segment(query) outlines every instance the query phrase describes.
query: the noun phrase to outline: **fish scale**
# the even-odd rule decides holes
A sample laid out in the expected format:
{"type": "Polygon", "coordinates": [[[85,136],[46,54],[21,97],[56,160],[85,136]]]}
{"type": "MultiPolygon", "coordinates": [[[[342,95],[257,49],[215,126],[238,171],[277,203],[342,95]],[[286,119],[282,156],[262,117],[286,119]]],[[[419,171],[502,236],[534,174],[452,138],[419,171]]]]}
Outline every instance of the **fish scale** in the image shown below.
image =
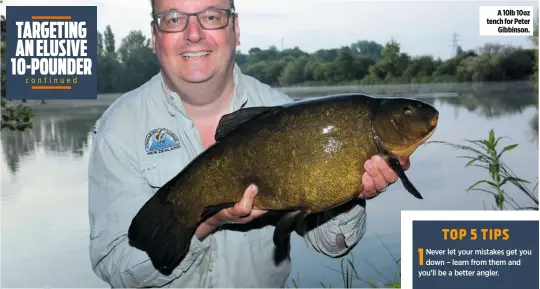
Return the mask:
{"type": "Polygon", "coordinates": [[[409,98],[377,98],[362,94],[343,94],[305,100],[279,106],[244,108],[222,117],[216,132],[216,142],[193,160],[180,172],[155,193],[133,218],[128,234],[131,245],[146,252],[153,264],[162,274],[169,275],[185,256],[192,238],[199,224],[222,209],[232,206],[241,199],[246,188],[252,183],[256,184],[259,190],[253,202],[254,207],[282,213],[274,232],[274,245],[282,249],[290,244],[290,235],[309,214],[324,212],[355,199],[362,190],[362,179],[365,161],[377,153],[385,157],[401,179],[405,189],[418,198],[422,197],[408,179],[396,159],[397,156],[409,156],[427,139],[433,134],[438,120],[438,111],[429,104],[409,98]]]}

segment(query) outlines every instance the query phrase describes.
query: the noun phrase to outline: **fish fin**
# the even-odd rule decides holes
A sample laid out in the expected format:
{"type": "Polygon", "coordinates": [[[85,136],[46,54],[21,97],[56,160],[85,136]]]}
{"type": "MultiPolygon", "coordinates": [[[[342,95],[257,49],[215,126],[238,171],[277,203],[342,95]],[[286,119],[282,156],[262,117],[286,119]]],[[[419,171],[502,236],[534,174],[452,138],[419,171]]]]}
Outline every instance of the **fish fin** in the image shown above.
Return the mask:
{"type": "Polygon", "coordinates": [[[233,202],[231,203],[225,203],[214,205],[206,206],[201,214],[202,221],[203,220],[204,220],[219,212],[220,210],[232,207],[236,204],[233,202]]]}
{"type": "Polygon", "coordinates": [[[243,108],[231,113],[225,115],[221,118],[217,127],[215,136],[215,140],[218,141],[222,139],[229,133],[241,125],[265,113],[275,110],[277,108],[274,106],[259,106],[257,107],[253,107],[243,108]]]}
{"type": "Polygon", "coordinates": [[[397,159],[393,157],[389,157],[388,161],[393,170],[397,173],[402,182],[402,183],[406,190],[410,193],[415,197],[419,199],[423,199],[423,198],[420,193],[410,181],[406,175],[401,165],[397,159]]]}
{"type": "Polygon", "coordinates": [[[159,195],[154,195],[139,211],[133,219],[128,231],[128,237],[130,245],[138,249],[146,252],[155,268],[161,273],[168,276],[181,262],[189,250],[191,240],[195,233],[197,225],[190,226],[178,221],[174,214],[172,205],[168,204],[161,199],[159,195]]]}
{"type": "Polygon", "coordinates": [[[274,231],[273,238],[274,245],[278,248],[288,248],[290,245],[290,237],[292,232],[298,229],[301,223],[306,216],[306,212],[302,210],[295,210],[290,212],[285,213],[284,215],[277,223],[274,231]]]}

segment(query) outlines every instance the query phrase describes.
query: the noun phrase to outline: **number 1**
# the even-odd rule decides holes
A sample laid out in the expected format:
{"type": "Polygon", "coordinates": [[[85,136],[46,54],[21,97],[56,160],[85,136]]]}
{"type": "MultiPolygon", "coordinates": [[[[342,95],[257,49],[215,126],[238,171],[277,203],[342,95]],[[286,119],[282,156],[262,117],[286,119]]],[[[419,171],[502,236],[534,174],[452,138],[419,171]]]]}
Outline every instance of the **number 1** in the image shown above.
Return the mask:
{"type": "Polygon", "coordinates": [[[419,258],[419,264],[421,267],[424,263],[423,256],[424,249],[422,248],[418,248],[419,258]]]}

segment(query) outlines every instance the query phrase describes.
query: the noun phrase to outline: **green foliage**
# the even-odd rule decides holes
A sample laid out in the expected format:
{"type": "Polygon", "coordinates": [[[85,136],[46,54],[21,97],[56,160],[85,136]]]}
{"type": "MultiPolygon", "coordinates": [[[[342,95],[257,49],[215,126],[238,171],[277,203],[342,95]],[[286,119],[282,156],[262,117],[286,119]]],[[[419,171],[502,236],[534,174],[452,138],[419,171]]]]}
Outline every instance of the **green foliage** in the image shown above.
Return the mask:
{"type": "MultiPolygon", "coordinates": [[[[343,286],[336,288],[358,288],[359,286],[352,281],[360,281],[367,284],[372,288],[401,288],[401,258],[397,259],[390,252],[389,248],[384,243],[381,238],[377,235],[377,237],[386,250],[392,258],[399,272],[391,279],[385,276],[372,265],[368,262],[369,265],[386,281],[383,285],[383,287],[379,287],[373,279],[373,277],[368,280],[361,277],[356,269],[356,263],[354,260],[354,254],[350,253],[350,258],[342,258],[340,261],[340,270],[325,266],[331,271],[337,272],[342,278],[343,286]]],[[[297,279],[293,278],[292,281],[294,288],[299,288],[299,275],[297,272],[297,279]]],[[[332,285],[327,285],[320,280],[320,284],[322,288],[332,288],[332,285]]]]}
{"type": "Polygon", "coordinates": [[[134,89],[146,82],[159,71],[159,64],[151,49],[151,40],[146,38],[141,31],[131,31],[120,43],[118,49],[116,49],[116,39],[114,34],[110,25],[107,25],[103,34],[98,31],[98,54],[97,58],[98,72],[98,93],[120,93],[129,91],[134,89]]]}
{"type": "MultiPolygon", "coordinates": [[[[411,56],[401,51],[400,43],[393,39],[383,45],[370,40],[361,40],[339,48],[321,49],[311,53],[304,52],[297,47],[281,50],[272,45],[268,49],[252,48],[245,54],[239,51],[236,55],[236,62],[244,72],[271,86],[299,86],[322,85],[419,83],[448,82],[495,81],[529,80],[537,76],[538,64],[538,49],[526,49],[496,44],[488,44],[475,50],[463,50],[460,46],[455,57],[443,61],[428,55],[411,56]]],[[[160,71],[159,64],[151,49],[151,41],[140,31],[131,31],[121,42],[117,40],[109,24],[102,33],[98,32],[97,41],[98,93],[122,93],[137,88],[160,71]]],[[[32,125],[24,121],[32,118],[32,111],[24,105],[2,102],[3,127],[21,128],[32,125]],[[4,118],[9,118],[9,122],[4,122],[4,118]]],[[[2,62],[2,97],[5,97],[5,64],[2,62]]],[[[5,57],[5,40],[2,36],[2,57],[5,57]]],[[[2,32],[5,36],[5,18],[2,18],[2,32]]],[[[537,43],[537,25],[535,25],[535,35],[532,39],[537,43]]]]}
{"type": "Polygon", "coordinates": [[[532,190],[525,186],[530,182],[516,176],[510,168],[503,163],[502,158],[503,154],[516,148],[518,144],[513,144],[505,146],[499,151],[498,147],[500,140],[507,137],[495,137],[495,131],[491,129],[488,138],[484,140],[464,140],[471,145],[462,145],[439,141],[432,141],[428,143],[440,143],[468,152],[473,155],[461,156],[459,158],[464,158],[469,160],[464,167],[479,167],[484,169],[488,172],[490,179],[479,180],[469,187],[466,191],[479,191],[493,195],[496,205],[493,209],[504,210],[510,207],[514,209],[529,209],[538,210],[538,197],[534,193],[538,186],[538,182],[532,190]],[[517,191],[528,197],[533,203],[533,205],[525,206],[520,205],[506,192],[504,186],[511,183],[517,191]],[[486,184],[486,188],[477,188],[482,184],[486,184]]]}
{"type": "Polygon", "coordinates": [[[412,57],[400,51],[400,44],[392,39],[383,46],[372,41],[361,41],[339,48],[319,50],[311,54],[303,53],[296,47],[293,54],[278,50],[273,46],[266,50],[255,48],[250,49],[247,54],[237,53],[237,63],[246,73],[269,85],[278,86],[334,85],[345,84],[385,84],[410,83],[502,81],[529,80],[533,77],[535,70],[534,62],[536,50],[490,43],[475,50],[464,50],[458,47],[456,56],[446,60],[436,59],[429,55],[423,55],[412,57]]]}
{"type": "MultiPolygon", "coordinates": [[[[25,105],[26,101],[25,100],[17,101],[8,101],[4,99],[6,94],[5,86],[6,84],[6,65],[4,60],[2,61],[1,70],[1,96],[2,94],[1,102],[2,112],[1,125],[1,129],[6,129],[24,131],[25,129],[33,127],[31,120],[34,115],[34,113],[29,107],[25,105]]],[[[6,34],[6,19],[3,14],[1,17],[1,56],[2,60],[6,58],[6,44],[5,40],[6,34]]]]}

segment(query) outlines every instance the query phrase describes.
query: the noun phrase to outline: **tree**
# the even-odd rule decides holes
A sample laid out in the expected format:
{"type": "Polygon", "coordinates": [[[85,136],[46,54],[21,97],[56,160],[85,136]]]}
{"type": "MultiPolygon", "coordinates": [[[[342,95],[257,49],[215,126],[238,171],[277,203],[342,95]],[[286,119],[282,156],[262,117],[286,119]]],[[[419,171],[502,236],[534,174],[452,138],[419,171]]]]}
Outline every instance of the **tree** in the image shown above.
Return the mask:
{"type": "MultiPolygon", "coordinates": [[[[98,93],[111,93],[120,92],[123,90],[120,83],[120,78],[122,75],[123,69],[122,65],[119,60],[115,49],[115,36],[110,25],[107,25],[103,35],[103,46],[104,48],[102,56],[98,57],[98,65],[99,69],[98,74],[98,93]]],[[[101,37],[98,37],[98,46],[100,45],[101,37]]],[[[128,76],[124,75],[122,76],[127,77],[128,76]]]]}
{"type": "MultiPolygon", "coordinates": [[[[26,100],[18,101],[9,101],[5,100],[6,92],[5,85],[6,87],[6,66],[4,61],[2,61],[1,72],[1,106],[2,110],[1,129],[7,128],[11,130],[18,130],[22,131],[33,126],[31,120],[34,115],[33,111],[25,104],[26,100]]],[[[1,46],[1,54],[2,60],[6,59],[6,19],[3,14],[1,17],[1,35],[2,39],[1,46]]]]}
{"type": "Polygon", "coordinates": [[[368,57],[376,61],[380,61],[383,57],[382,52],[383,46],[380,44],[373,41],[362,40],[355,43],[351,44],[351,48],[356,55],[368,57]]]}

